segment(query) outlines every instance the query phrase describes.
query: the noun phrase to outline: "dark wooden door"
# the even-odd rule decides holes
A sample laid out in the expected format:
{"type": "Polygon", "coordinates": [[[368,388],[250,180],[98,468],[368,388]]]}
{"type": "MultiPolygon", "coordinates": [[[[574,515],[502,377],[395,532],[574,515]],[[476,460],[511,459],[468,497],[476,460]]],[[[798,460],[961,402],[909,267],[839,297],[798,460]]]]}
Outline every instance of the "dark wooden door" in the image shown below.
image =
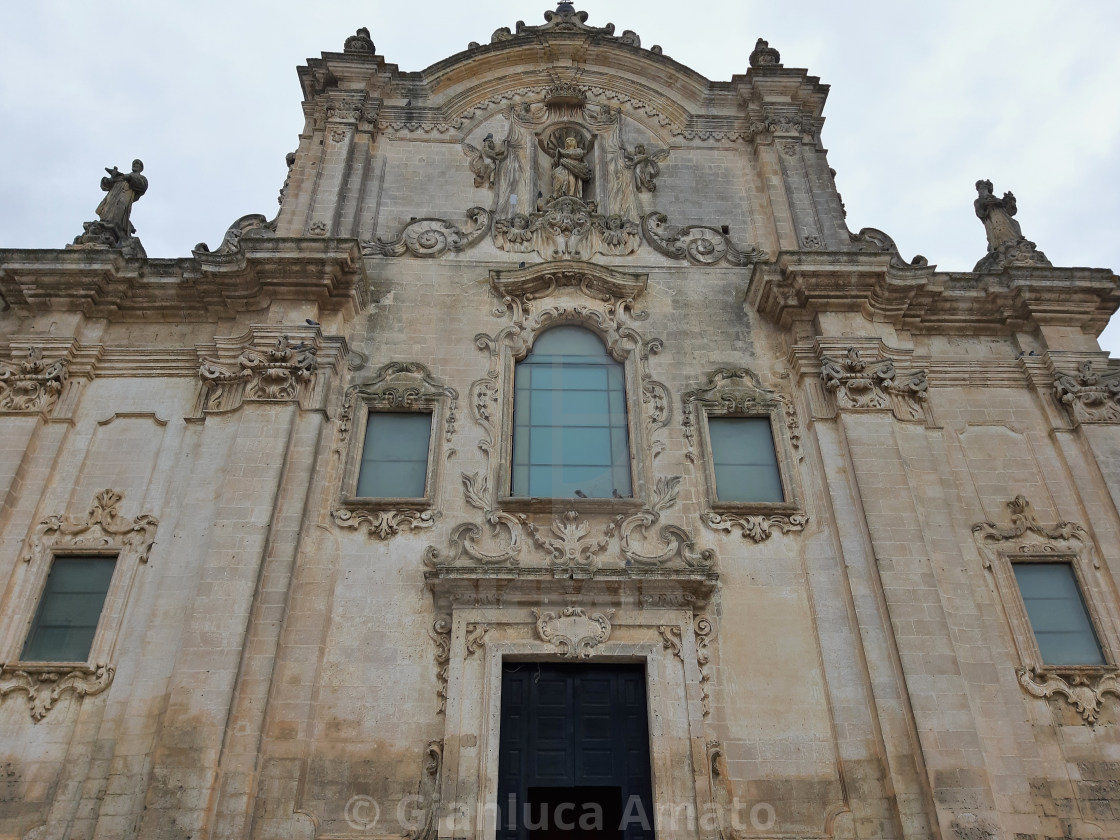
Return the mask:
{"type": "Polygon", "coordinates": [[[497,840],[565,840],[579,836],[581,840],[654,840],[652,795],[644,666],[638,665],[578,665],[543,663],[510,663],[503,670],[499,767],[497,840]]]}

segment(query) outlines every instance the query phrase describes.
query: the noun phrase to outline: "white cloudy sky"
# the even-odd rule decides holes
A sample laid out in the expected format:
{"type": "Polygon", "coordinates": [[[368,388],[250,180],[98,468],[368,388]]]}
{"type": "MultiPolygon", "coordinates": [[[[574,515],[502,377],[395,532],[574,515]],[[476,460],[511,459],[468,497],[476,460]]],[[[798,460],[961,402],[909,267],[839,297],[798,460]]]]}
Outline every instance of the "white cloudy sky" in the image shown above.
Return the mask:
{"type": "MultiPolygon", "coordinates": [[[[583,0],[590,24],[635,29],[646,47],[660,43],[666,54],[717,81],[745,71],[755,38],[766,37],[788,67],[804,67],[831,87],[823,135],[853,229],[875,226],[893,235],[906,259],[919,252],[945,271],[969,270],[986,250],[983,228],[973,214],[974,182],[983,176],[1017,195],[1021,226],[1056,265],[1120,267],[1120,2],[1046,2],[1039,0],[954,0],[950,2],[805,0],[796,4],[757,0],[686,2],[678,0],[583,0]]],[[[368,26],[380,54],[406,71],[417,71],[518,20],[540,24],[547,1],[435,0],[411,3],[380,0],[194,0],[190,2],[6,2],[0,34],[0,112],[5,130],[0,133],[0,247],[59,248],[74,237],[99,201],[102,168],[143,158],[151,187],[132,215],[150,257],[186,256],[199,240],[217,245],[230,221],[250,211],[273,215],[287,152],[295,148],[302,121],[295,65],[323,51],[337,51],[358,26],[368,26]]],[[[1120,319],[1114,319],[1101,344],[1120,356],[1120,319]]]]}

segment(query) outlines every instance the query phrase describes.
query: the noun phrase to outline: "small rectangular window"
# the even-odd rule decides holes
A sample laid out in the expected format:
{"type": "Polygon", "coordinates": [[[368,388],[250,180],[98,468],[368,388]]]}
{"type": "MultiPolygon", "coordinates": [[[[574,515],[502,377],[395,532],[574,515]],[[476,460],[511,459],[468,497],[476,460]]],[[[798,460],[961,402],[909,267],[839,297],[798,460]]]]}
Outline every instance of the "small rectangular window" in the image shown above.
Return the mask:
{"type": "Polygon", "coordinates": [[[1104,665],[1105,659],[1070,563],[1020,562],[1012,566],[1034,635],[1044,664],[1054,666],[1087,665],[1104,665]]]}
{"type": "Polygon", "coordinates": [[[423,498],[426,494],[426,483],[432,423],[432,415],[428,413],[372,412],[368,413],[356,495],[361,498],[423,498]]]}
{"type": "Polygon", "coordinates": [[[115,566],[117,557],[97,556],[56,556],[53,561],[35,617],[21,655],[22,661],[83,662],[88,659],[115,566]]]}
{"type": "Polygon", "coordinates": [[[770,421],[769,417],[709,417],[708,422],[716,484],[716,496],[718,502],[781,503],[785,501],[770,421]]]}

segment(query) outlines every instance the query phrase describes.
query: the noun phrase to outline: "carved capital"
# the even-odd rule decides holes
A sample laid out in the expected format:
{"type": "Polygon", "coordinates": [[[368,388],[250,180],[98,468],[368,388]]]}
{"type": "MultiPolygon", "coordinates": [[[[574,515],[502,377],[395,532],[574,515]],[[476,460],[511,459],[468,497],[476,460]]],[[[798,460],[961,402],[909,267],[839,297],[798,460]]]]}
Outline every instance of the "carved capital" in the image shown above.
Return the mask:
{"type": "Polygon", "coordinates": [[[562,609],[560,613],[544,612],[534,609],[533,614],[536,619],[536,629],[540,640],[556,645],[565,657],[587,659],[591,657],[594,648],[608,639],[612,630],[610,619],[614,614],[615,610],[609,610],[605,613],[597,612],[589,616],[583,608],[570,606],[562,609]]]}
{"type": "Polygon", "coordinates": [[[203,402],[203,409],[217,411],[227,410],[238,407],[243,400],[256,401],[296,401],[313,380],[317,368],[316,347],[301,343],[293,346],[286,335],[281,335],[270,349],[262,351],[246,346],[234,364],[225,364],[213,359],[204,359],[198,371],[205,391],[203,402]]]}
{"type": "Polygon", "coordinates": [[[892,359],[887,358],[865,361],[856,347],[849,347],[843,360],[821,355],[821,377],[825,390],[833,394],[838,408],[852,410],[893,410],[898,419],[917,420],[924,418],[928,383],[925,370],[914,371],[900,381],[892,359]]]}
{"type": "Polygon", "coordinates": [[[41,348],[31,346],[23,359],[10,361],[0,360],[0,411],[43,412],[48,411],[57,403],[68,375],[68,361],[64,359],[48,362],[44,361],[41,348]]]}
{"type": "Polygon", "coordinates": [[[1054,393],[1058,400],[1065,405],[1076,420],[1083,423],[1111,423],[1120,422],[1120,370],[1109,370],[1099,373],[1094,370],[1092,360],[1086,360],[1080,365],[1077,373],[1055,372],[1054,393]]]}

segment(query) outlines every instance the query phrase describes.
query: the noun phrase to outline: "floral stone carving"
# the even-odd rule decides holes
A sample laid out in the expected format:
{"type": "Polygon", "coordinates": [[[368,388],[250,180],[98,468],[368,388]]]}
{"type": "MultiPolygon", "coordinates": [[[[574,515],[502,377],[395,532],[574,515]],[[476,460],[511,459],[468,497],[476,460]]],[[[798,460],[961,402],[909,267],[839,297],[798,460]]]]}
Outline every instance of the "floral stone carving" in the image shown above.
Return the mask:
{"type": "Polygon", "coordinates": [[[559,614],[534,609],[533,614],[536,619],[536,630],[541,640],[558,646],[564,657],[586,659],[591,657],[594,648],[608,639],[612,630],[610,619],[614,614],[614,610],[609,610],[605,613],[597,612],[588,617],[585,608],[570,606],[561,610],[559,614]]]}
{"type": "Polygon", "coordinates": [[[386,540],[406,530],[428,529],[434,525],[438,515],[432,511],[404,510],[352,510],[344,508],[337,508],[331,511],[331,515],[336,525],[342,528],[359,530],[364,528],[368,536],[382,540],[386,540]]]}
{"type": "Polygon", "coordinates": [[[49,363],[44,361],[41,349],[32,346],[23,360],[16,362],[0,361],[0,410],[17,411],[45,411],[51,409],[59,399],[67,376],[67,361],[62,359],[49,363]]]}
{"type": "Polygon", "coordinates": [[[725,261],[732,266],[745,266],[765,260],[767,255],[763,250],[750,246],[741,249],[733,245],[727,235],[714,228],[698,225],[678,227],[669,224],[667,216],[659,212],[650,212],[643,218],[641,228],[644,239],[658,252],[673,259],[686,259],[694,265],[711,266],[725,261]]]}
{"type": "Polygon", "coordinates": [[[591,536],[591,524],[581,520],[578,511],[567,511],[562,518],[554,518],[551,524],[552,540],[544,536],[536,526],[530,523],[526,525],[534,542],[548,553],[551,566],[560,568],[581,567],[594,569],[598,566],[596,557],[608,547],[610,541],[606,536],[596,539],[591,536]]]}
{"type": "Polygon", "coordinates": [[[124,495],[111,489],[105,489],[96,494],[91,506],[84,516],[52,515],[41,521],[33,534],[29,548],[23,557],[24,562],[29,562],[48,548],[63,546],[70,548],[126,548],[134,551],[139,563],[147,562],[153,543],[158,520],[151,515],[143,514],[128,521],[120,515],[119,507],[124,495]]]}
{"type": "Polygon", "coordinates": [[[64,694],[70,693],[78,697],[98,694],[106,690],[113,681],[115,670],[111,665],[98,664],[91,668],[64,668],[33,666],[0,666],[0,698],[15,692],[24,692],[27,696],[32,719],[37,722],[42,720],[64,694]]]}
{"type": "Polygon", "coordinates": [[[476,206],[467,210],[468,224],[460,228],[446,220],[432,217],[414,219],[404,226],[396,238],[389,241],[381,238],[359,242],[362,255],[369,256],[399,257],[408,254],[418,257],[437,257],[449,251],[454,252],[465,250],[481,241],[490,230],[493,216],[489,210],[476,206]]]}
{"type": "Polygon", "coordinates": [[[623,256],[636,253],[641,241],[637,223],[617,215],[604,215],[598,212],[598,204],[593,201],[584,201],[575,195],[561,194],[546,202],[542,202],[539,209],[527,214],[516,213],[507,219],[497,219],[494,224],[494,244],[500,250],[515,253],[536,253],[544,260],[569,259],[586,259],[596,254],[623,256]]]}
{"type": "Polygon", "coordinates": [[[924,415],[923,404],[927,397],[928,380],[925,370],[914,371],[901,382],[897,381],[897,373],[893,360],[886,358],[868,362],[863,359],[858,349],[850,346],[843,361],[827,356],[821,356],[821,376],[825,389],[834,394],[838,406],[843,409],[872,410],[894,408],[901,419],[921,419],[924,415]]]}
{"type": "Polygon", "coordinates": [[[1074,417],[1081,422],[1097,423],[1120,422],[1120,369],[1097,373],[1093,370],[1093,361],[1087,360],[1080,365],[1077,374],[1055,372],[1055,394],[1059,401],[1068,406],[1074,417]]]}
{"type": "Polygon", "coordinates": [[[996,543],[1016,540],[1031,533],[1048,540],[1065,541],[1076,539],[1085,542],[1088,534],[1081,525],[1065,521],[1061,521],[1049,528],[1041,524],[1034,513],[1030,503],[1023,495],[1018,495],[1006,504],[1010,514],[1010,527],[1001,527],[990,521],[975,524],[972,528],[973,534],[981,543],[988,542],[996,543]]]}
{"type": "Polygon", "coordinates": [[[427,546],[424,558],[425,565],[436,568],[453,565],[465,555],[480,565],[517,565],[523,545],[521,520],[498,510],[490,503],[488,480],[477,473],[462,475],[465,496],[469,504],[483,512],[485,521],[489,528],[489,533],[485,535],[483,527],[471,522],[460,523],[452,529],[447,550],[442,551],[434,546],[427,546]],[[492,543],[489,549],[484,548],[486,542],[492,543]]]}
{"type": "Polygon", "coordinates": [[[435,645],[434,656],[436,668],[438,704],[437,713],[442,714],[446,711],[448,678],[448,670],[450,658],[451,628],[451,620],[449,616],[438,616],[428,632],[435,645]]]}
{"type": "Polygon", "coordinates": [[[775,530],[785,533],[798,532],[803,530],[808,521],[808,516],[802,512],[788,515],[776,515],[754,514],[740,515],[707,511],[702,516],[704,523],[713,529],[733,534],[736,529],[740,529],[742,538],[758,543],[767,540],[775,530]]]}
{"type": "Polygon", "coordinates": [[[199,375],[208,391],[203,402],[207,409],[220,410],[235,407],[240,401],[241,396],[248,400],[267,401],[285,401],[295,399],[301,387],[311,382],[317,368],[315,347],[302,344],[293,346],[286,335],[278,338],[274,346],[263,353],[252,348],[245,348],[237,360],[237,369],[223,365],[215,360],[205,359],[199,370],[199,375]]]}

